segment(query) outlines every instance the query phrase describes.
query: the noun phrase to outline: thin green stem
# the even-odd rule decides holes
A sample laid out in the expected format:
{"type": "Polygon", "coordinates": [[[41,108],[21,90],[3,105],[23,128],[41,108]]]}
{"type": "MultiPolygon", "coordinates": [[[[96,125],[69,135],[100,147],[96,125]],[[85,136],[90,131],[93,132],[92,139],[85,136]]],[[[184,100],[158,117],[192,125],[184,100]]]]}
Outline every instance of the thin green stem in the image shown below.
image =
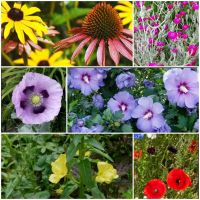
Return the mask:
{"type": "MultiPolygon", "coordinates": [[[[79,150],[79,154],[80,162],[84,160],[85,151],[84,146],[84,135],[81,140],[81,142],[79,150]]],[[[79,196],[82,200],[84,197],[84,189],[83,178],[81,174],[80,175],[80,187],[79,192],[79,196]]]]}
{"type": "Polygon", "coordinates": [[[2,53],[2,54],[4,58],[10,65],[10,66],[14,66],[14,64],[10,57],[6,54],[3,52],[2,53]]]}

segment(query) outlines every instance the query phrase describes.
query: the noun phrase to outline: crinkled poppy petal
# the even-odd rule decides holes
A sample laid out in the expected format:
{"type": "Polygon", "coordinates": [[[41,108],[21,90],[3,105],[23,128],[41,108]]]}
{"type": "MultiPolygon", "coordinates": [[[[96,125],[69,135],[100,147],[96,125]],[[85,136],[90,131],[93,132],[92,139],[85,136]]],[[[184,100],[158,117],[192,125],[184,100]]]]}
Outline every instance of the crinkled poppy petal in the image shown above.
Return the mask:
{"type": "Polygon", "coordinates": [[[132,54],[131,53],[119,40],[115,39],[113,39],[113,43],[115,46],[115,47],[120,54],[121,54],[128,59],[132,61],[133,57],[132,59],[132,54]]]}
{"type": "Polygon", "coordinates": [[[115,45],[113,43],[112,39],[109,39],[108,42],[108,46],[110,55],[116,66],[117,65],[119,64],[120,57],[119,53],[115,47],[115,45]]]}
{"type": "Polygon", "coordinates": [[[82,41],[76,49],[73,54],[71,58],[71,61],[75,60],[73,59],[75,58],[79,55],[84,46],[91,40],[91,37],[88,37],[82,41]]]}
{"type": "Polygon", "coordinates": [[[100,44],[99,42],[99,46],[97,52],[97,61],[100,66],[105,66],[105,43],[104,39],[101,39],[100,44]]]}
{"type": "Polygon", "coordinates": [[[93,52],[94,52],[96,46],[98,41],[98,39],[94,39],[90,44],[87,49],[85,55],[85,63],[88,65],[89,62],[93,52]]]}

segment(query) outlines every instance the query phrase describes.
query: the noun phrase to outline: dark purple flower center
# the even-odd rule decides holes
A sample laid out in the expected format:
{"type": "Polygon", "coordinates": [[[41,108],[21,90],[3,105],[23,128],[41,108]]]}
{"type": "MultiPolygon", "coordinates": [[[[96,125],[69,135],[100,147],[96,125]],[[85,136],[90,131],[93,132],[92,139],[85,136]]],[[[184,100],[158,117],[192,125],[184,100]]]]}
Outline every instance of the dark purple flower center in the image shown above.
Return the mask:
{"type": "Polygon", "coordinates": [[[119,104],[119,106],[120,110],[124,112],[125,111],[127,110],[128,106],[126,103],[123,102],[119,104]]]}
{"type": "Polygon", "coordinates": [[[87,84],[89,84],[91,79],[90,75],[87,74],[83,74],[82,77],[82,81],[86,83],[87,84]]]}
{"type": "Polygon", "coordinates": [[[26,109],[28,107],[32,107],[32,112],[35,114],[39,114],[44,112],[46,108],[46,106],[44,104],[44,98],[48,98],[49,96],[49,94],[47,90],[42,90],[39,92],[35,92],[35,86],[27,86],[23,91],[24,95],[26,96],[25,99],[21,100],[20,102],[20,106],[22,109],[26,109]]]}
{"type": "Polygon", "coordinates": [[[152,119],[153,115],[153,112],[151,110],[147,110],[144,114],[143,119],[147,119],[148,120],[152,119]]]}
{"type": "Polygon", "coordinates": [[[50,66],[49,62],[46,60],[42,60],[36,65],[39,66],[50,66]]]}
{"type": "Polygon", "coordinates": [[[22,20],[24,15],[22,11],[21,10],[16,8],[12,8],[12,10],[11,8],[7,15],[8,17],[9,18],[13,20],[14,21],[18,21],[22,20]]]}
{"type": "Polygon", "coordinates": [[[178,87],[178,90],[180,94],[187,94],[189,92],[189,88],[185,82],[181,83],[180,83],[178,87]]]}

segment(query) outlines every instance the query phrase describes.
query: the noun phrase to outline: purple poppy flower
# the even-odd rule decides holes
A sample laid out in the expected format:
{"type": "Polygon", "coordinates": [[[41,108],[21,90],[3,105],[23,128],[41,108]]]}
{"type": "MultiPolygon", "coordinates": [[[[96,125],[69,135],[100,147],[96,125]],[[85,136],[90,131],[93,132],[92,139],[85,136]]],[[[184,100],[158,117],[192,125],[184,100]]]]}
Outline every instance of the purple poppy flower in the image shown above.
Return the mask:
{"type": "Polygon", "coordinates": [[[48,122],[54,119],[59,113],[61,106],[61,102],[63,91],[60,85],[57,81],[52,79],[47,76],[37,73],[28,72],[24,75],[21,81],[15,88],[12,95],[12,101],[15,107],[17,117],[21,119],[24,124],[41,124],[45,122],[48,122]]]}
{"type": "Polygon", "coordinates": [[[91,98],[93,98],[93,103],[96,108],[101,109],[104,107],[104,100],[101,95],[97,94],[98,95],[95,95],[91,98]]]}
{"type": "Polygon", "coordinates": [[[93,91],[97,91],[101,88],[100,87],[104,86],[103,79],[105,78],[103,74],[99,73],[96,69],[90,68],[72,68],[74,69],[70,69],[70,83],[69,87],[72,88],[78,89],[79,90],[86,96],[90,95],[93,91]]]}
{"type": "Polygon", "coordinates": [[[127,87],[127,88],[131,87],[135,85],[135,75],[133,73],[127,72],[125,73],[123,73],[117,76],[116,79],[116,84],[119,89],[121,89],[127,87]]]}
{"type": "Polygon", "coordinates": [[[125,91],[121,92],[118,92],[118,93],[114,95],[114,97],[109,100],[108,103],[108,108],[114,113],[118,111],[120,111],[122,112],[124,116],[123,116],[122,120],[125,121],[129,120],[131,118],[131,114],[136,106],[136,103],[132,95],[125,91]]]}
{"type": "Polygon", "coordinates": [[[199,131],[199,120],[198,118],[194,125],[194,129],[198,131],[199,131]]]}
{"type": "Polygon", "coordinates": [[[160,128],[164,125],[165,121],[161,113],[162,113],[164,109],[162,105],[159,103],[158,102],[154,103],[153,104],[153,99],[150,97],[141,97],[138,101],[138,106],[133,110],[132,117],[134,118],[138,118],[136,125],[139,130],[149,132],[154,132],[155,129],[159,129],[160,128]]]}
{"type": "Polygon", "coordinates": [[[169,70],[165,73],[163,78],[164,82],[165,89],[167,90],[167,94],[169,102],[173,104],[177,104],[177,106],[181,107],[194,108],[198,102],[199,100],[199,93],[198,76],[197,72],[187,68],[181,69],[175,68],[177,69],[173,69],[169,70]]]}

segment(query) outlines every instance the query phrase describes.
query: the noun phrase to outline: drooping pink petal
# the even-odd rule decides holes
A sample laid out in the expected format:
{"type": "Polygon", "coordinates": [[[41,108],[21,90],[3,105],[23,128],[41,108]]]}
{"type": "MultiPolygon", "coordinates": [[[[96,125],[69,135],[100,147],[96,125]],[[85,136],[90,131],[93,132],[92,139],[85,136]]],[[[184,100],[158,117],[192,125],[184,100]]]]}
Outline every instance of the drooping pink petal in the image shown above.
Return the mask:
{"type": "Polygon", "coordinates": [[[75,57],[77,57],[80,53],[83,48],[91,39],[91,37],[88,37],[82,41],[76,49],[73,54],[71,58],[71,61],[73,61],[75,57]]]}
{"type": "Polygon", "coordinates": [[[8,53],[15,49],[17,46],[17,42],[15,42],[11,40],[7,42],[3,48],[3,51],[6,53],[8,53]]]}
{"type": "Polygon", "coordinates": [[[113,39],[113,43],[118,52],[128,59],[132,61],[133,57],[132,59],[132,52],[131,52],[117,39],[113,39]]]}
{"type": "Polygon", "coordinates": [[[94,39],[90,44],[87,49],[85,55],[85,59],[84,57],[86,65],[88,65],[89,62],[92,54],[94,52],[96,45],[98,41],[98,39],[94,39]]]}
{"type": "Polygon", "coordinates": [[[31,51],[31,48],[28,42],[26,42],[24,46],[26,54],[29,55],[31,51]]]}
{"type": "Polygon", "coordinates": [[[28,41],[28,42],[30,45],[36,49],[41,51],[43,49],[38,45],[29,40],[28,41]]]}
{"type": "Polygon", "coordinates": [[[105,43],[104,39],[101,39],[100,44],[99,42],[99,46],[97,52],[97,61],[100,66],[105,66],[105,43]]]}
{"type": "Polygon", "coordinates": [[[119,53],[116,49],[114,44],[113,43],[112,39],[109,39],[108,42],[108,46],[110,55],[116,66],[117,65],[119,64],[120,57],[119,53]]]}
{"type": "Polygon", "coordinates": [[[39,37],[37,37],[38,41],[39,41],[46,44],[54,45],[55,44],[51,41],[50,40],[39,37]]]}
{"type": "Polygon", "coordinates": [[[19,43],[18,47],[18,51],[19,55],[23,55],[22,54],[24,51],[24,45],[20,43],[19,43]]]}
{"type": "Polygon", "coordinates": [[[123,44],[132,52],[133,48],[132,43],[127,40],[127,39],[122,36],[119,37],[123,44]]]}
{"type": "Polygon", "coordinates": [[[122,32],[127,35],[132,37],[133,35],[132,31],[127,29],[123,29],[122,32]]]}
{"type": "Polygon", "coordinates": [[[68,38],[62,40],[56,43],[54,46],[56,49],[56,50],[60,50],[60,49],[68,47],[70,44],[84,39],[88,37],[88,36],[82,33],[79,33],[75,34],[75,35],[68,38]]]}

